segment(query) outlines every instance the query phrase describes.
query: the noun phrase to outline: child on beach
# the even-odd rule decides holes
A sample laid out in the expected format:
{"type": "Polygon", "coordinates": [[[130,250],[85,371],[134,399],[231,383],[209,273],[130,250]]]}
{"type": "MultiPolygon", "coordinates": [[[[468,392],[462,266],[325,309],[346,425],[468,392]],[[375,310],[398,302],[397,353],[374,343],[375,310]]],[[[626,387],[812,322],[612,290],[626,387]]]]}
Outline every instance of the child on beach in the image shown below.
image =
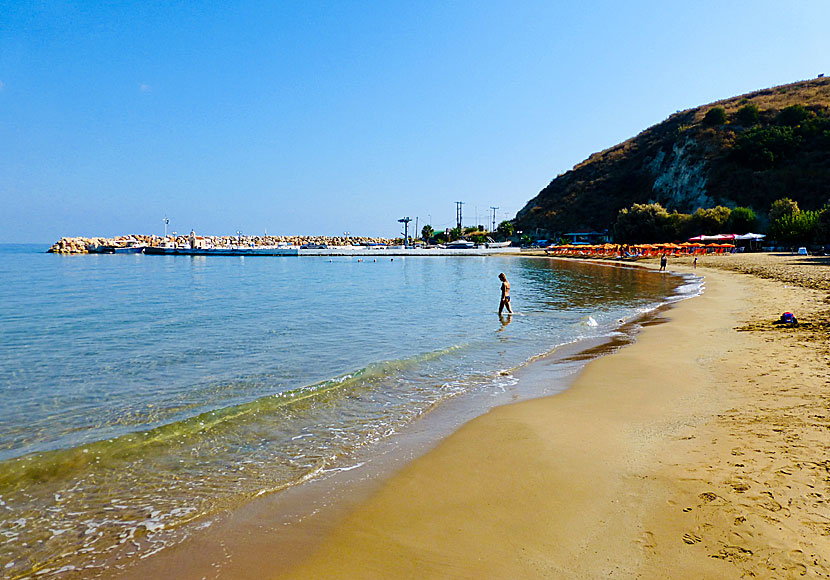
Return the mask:
{"type": "Polygon", "coordinates": [[[509,314],[513,313],[510,303],[510,283],[508,282],[504,273],[499,273],[498,278],[502,281],[501,290],[501,298],[499,307],[498,312],[500,316],[505,306],[509,314]]]}

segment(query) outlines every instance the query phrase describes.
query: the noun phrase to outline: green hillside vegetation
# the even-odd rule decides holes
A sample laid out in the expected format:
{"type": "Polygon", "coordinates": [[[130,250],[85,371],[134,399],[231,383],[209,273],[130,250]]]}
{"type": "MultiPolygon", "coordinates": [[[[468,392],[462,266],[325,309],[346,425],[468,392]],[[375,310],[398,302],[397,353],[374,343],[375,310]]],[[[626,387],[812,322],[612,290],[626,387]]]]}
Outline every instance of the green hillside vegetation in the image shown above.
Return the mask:
{"type": "Polygon", "coordinates": [[[821,209],[830,201],[830,78],[820,78],[758,91],[678,113],[629,140],[593,156],[552,181],[518,213],[515,223],[518,230],[533,231],[538,228],[549,234],[577,229],[612,230],[620,236],[646,237],[645,231],[632,234],[633,216],[650,210],[654,215],[653,223],[662,223],[662,234],[675,234],[664,239],[678,239],[697,234],[774,228],[768,217],[772,202],[789,197],[801,207],[794,220],[809,220],[812,211],[818,221],[821,209]],[[661,209],[637,207],[657,203],[661,209]]]}

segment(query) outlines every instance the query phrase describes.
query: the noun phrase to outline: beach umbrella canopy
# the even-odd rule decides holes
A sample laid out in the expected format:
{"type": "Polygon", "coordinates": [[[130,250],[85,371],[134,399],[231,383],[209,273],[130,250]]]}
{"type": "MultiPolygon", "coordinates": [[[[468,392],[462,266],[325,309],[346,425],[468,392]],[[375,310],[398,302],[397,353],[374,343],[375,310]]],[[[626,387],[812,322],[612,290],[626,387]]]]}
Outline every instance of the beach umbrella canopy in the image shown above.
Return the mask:
{"type": "Polygon", "coordinates": [[[750,233],[741,235],[737,235],[734,239],[739,240],[758,240],[762,239],[766,237],[766,235],[762,234],[750,233]]]}

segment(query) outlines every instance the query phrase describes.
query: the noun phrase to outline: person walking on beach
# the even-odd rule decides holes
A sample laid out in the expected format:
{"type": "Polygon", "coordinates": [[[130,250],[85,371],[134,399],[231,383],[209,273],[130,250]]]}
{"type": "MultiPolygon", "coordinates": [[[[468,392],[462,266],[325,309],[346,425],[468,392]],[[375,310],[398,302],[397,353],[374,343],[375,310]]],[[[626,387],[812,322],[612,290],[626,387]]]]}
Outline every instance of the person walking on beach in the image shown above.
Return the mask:
{"type": "Polygon", "coordinates": [[[510,284],[507,279],[504,273],[499,273],[498,278],[502,281],[501,288],[501,298],[499,307],[498,312],[500,316],[505,307],[510,315],[513,313],[510,303],[510,284]]]}
{"type": "Polygon", "coordinates": [[[667,254],[663,253],[660,260],[660,271],[664,271],[666,270],[667,262],[667,254]]]}

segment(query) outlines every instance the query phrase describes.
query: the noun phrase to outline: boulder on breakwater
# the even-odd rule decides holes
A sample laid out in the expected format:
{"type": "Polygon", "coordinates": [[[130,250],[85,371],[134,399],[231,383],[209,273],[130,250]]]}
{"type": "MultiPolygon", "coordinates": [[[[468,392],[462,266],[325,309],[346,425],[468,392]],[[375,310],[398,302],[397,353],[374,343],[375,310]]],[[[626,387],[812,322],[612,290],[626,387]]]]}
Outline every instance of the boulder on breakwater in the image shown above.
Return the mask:
{"type": "MultiPolygon", "coordinates": [[[[235,236],[198,236],[208,247],[227,247],[240,245],[257,247],[266,246],[274,246],[282,244],[297,247],[308,244],[333,246],[370,245],[374,244],[387,245],[393,244],[397,241],[389,238],[361,236],[325,236],[291,235],[235,236]]],[[[81,254],[88,253],[88,246],[96,245],[125,246],[130,242],[135,242],[148,246],[160,246],[166,243],[171,243],[185,247],[189,246],[190,241],[188,235],[181,235],[165,237],[133,234],[125,236],[119,236],[111,238],[101,237],[63,237],[49,248],[48,253],[73,254],[81,254]]]]}

